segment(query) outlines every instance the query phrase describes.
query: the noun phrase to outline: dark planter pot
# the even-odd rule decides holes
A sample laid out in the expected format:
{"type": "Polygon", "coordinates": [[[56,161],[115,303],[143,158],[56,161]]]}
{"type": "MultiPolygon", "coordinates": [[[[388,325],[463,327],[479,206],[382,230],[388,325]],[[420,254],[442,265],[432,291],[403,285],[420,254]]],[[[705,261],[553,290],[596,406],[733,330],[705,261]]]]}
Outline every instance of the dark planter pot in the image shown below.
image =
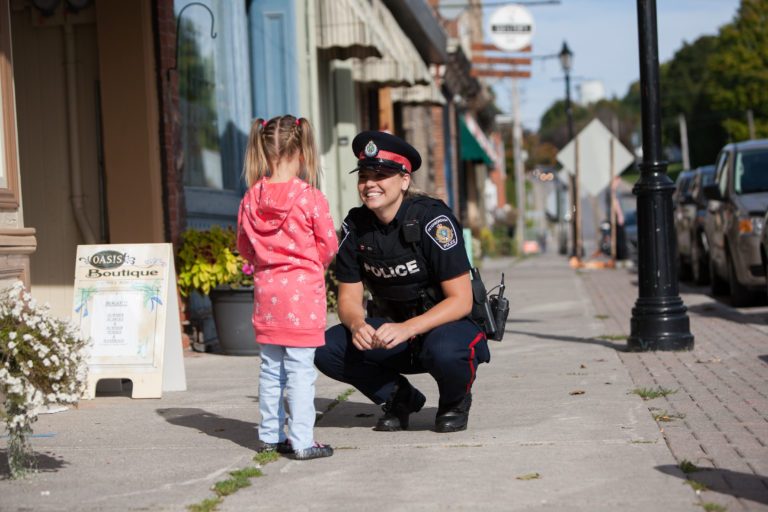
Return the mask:
{"type": "Polygon", "coordinates": [[[211,300],[214,320],[218,334],[218,339],[221,350],[226,354],[231,355],[254,356],[259,355],[259,347],[255,340],[255,336],[251,320],[252,319],[254,303],[253,298],[253,288],[240,288],[236,289],[213,289],[209,296],[211,300]]]}

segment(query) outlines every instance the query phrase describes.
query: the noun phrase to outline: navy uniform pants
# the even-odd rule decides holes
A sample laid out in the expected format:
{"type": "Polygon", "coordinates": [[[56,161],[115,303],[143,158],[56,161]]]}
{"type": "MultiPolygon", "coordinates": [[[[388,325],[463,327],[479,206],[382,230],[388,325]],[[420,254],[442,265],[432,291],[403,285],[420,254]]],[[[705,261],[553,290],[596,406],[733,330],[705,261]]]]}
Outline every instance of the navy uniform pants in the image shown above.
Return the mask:
{"type": "MultiPolygon", "coordinates": [[[[436,380],[440,395],[440,404],[449,404],[460,400],[470,390],[480,363],[489,362],[490,358],[486,337],[473,322],[463,319],[440,326],[410,342],[404,342],[392,349],[359,350],[351,343],[351,332],[340,324],[327,330],[325,336],[326,345],[316,350],[315,363],[319,370],[330,378],[352,385],[376,404],[383,404],[389,397],[399,376],[403,374],[429,373],[436,380]]],[[[388,321],[382,318],[368,318],[367,322],[376,328],[388,321]]]]}

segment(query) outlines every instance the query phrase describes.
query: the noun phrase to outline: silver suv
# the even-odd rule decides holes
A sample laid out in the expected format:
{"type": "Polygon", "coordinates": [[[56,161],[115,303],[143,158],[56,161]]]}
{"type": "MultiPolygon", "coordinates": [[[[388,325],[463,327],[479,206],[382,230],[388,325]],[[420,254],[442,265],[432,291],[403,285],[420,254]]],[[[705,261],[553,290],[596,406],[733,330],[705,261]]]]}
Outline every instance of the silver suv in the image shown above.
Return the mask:
{"type": "Polygon", "coordinates": [[[709,266],[711,287],[714,294],[723,294],[730,290],[731,305],[740,306],[751,304],[765,291],[766,285],[765,271],[761,257],[760,240],[764,218],[768,209],[768,138],[729,144],[722,149],[717,159],[715,182],[705,187],[705,196],[709,199],[705,221],[705,232],[710,253],[709,266]]]}

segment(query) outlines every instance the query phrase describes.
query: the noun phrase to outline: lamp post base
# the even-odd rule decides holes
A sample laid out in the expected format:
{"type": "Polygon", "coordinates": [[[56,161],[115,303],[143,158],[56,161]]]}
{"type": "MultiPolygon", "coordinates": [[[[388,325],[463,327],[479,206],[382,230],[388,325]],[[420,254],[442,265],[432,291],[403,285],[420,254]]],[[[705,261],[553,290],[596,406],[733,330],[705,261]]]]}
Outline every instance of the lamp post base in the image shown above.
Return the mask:
{"type": "Polygon", "coordinates": [[[632,310],[632,317],[630,323],[630,335],[627,341],[628,351],[673,351],[692,350],[694,346],[694,337],[690,332],[689,318],[686,313],[687,309],[679,297],[653,297],[651,298],[639,298],[632,310]]]}

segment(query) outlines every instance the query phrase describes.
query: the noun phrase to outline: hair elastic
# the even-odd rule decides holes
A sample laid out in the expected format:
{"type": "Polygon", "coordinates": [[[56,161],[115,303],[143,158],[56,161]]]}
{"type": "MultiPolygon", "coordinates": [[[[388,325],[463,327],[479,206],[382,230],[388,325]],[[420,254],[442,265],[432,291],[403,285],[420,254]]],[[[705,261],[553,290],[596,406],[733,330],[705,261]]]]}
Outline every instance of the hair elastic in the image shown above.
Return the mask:
{"type": "Polygon", "coordinates": [[[300,124],[300,118],[297,117],[295,121],[296,126],[299,126],[300,124]]]}
{"type": "Polygon", "coordinates": [[[261,122],[261,126],[262,128],[266,128],[267,124],[267,121],[266,120],[262,120],[261,122]]]}

